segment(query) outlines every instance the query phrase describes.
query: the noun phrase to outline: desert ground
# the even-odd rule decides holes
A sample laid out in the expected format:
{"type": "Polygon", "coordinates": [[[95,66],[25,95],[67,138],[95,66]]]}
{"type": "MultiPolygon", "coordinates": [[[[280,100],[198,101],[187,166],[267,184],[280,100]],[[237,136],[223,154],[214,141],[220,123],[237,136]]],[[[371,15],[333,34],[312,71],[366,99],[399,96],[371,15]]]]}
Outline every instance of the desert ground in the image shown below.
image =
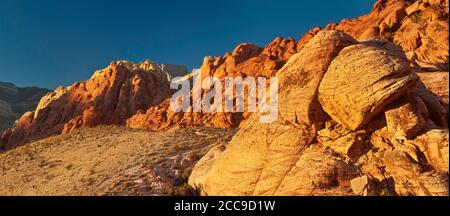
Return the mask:
{"type": "Polygon", "coordinates": [[[163,132],[150,132],[146,130],[128,128],[116,126],[98,126],[100,127],[82,129],[73,133],[51,137],[16,148],[0,154],[0,178],[2,182],[0,186],[0,194],[5,195],[135,195],[195,195],[195,189],[189,187],[186,182],[193,165],[205,154],[212,145],[229,141],[236,129],[191,128],[187,129],[175,129],[163,132]]]}

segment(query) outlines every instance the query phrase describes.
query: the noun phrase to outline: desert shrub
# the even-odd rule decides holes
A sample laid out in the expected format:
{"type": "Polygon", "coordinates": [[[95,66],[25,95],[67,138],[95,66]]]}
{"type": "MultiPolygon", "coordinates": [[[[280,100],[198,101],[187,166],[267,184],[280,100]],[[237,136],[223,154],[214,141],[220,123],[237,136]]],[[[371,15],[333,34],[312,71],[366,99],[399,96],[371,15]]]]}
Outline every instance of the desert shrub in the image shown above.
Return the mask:
{"type": "Polygon", "coordinates": [[[420,23],[422,22],[421,13],[420,11],[416,11],[411,14],[410,15],[411,20],[416,23],[420,23]]]}

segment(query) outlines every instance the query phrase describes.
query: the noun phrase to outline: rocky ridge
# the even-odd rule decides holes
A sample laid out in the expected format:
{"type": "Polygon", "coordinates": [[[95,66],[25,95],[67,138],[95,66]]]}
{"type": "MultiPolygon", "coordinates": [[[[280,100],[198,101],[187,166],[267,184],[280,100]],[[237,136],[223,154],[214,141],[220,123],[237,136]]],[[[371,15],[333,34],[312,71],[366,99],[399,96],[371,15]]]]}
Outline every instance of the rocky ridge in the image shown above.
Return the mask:
{"type": "Polygon", "coordinates": [[[79,128],[113,124],[118,125],[124,125],[127,119],[139,110],[146,110],[149,106],[159,104],[162,100],[170,96],[172,92],[170,88],[168,78],[186,71],[186,67],[180,67],[160,65],[147,60],[137,64],[126,61],[114,61],[106,68],[96,71],[89,80],[75,83],[67,87],[60,87],[42,97],[34,112],[28,112],[18,119],[14,127],[7,130],[1,137],[4,149],[8,149],[21,144],[53,135],[67,133],[79,128]]]}
{"type": "Polygon", "coordinates": [[[257,120],[259,114],[252,115],[226,148],[213,149],[195,167],[189,180],[191,185],[202,188],[202,193],[206,195],[421,195],[448,195],[448,127],[430,116],[436,116],[436,106],[443,108],[440,102],[429,106],[425,101],[429,100],[426,95],[433,93],[421,87],[419,78],[410,65],[404,53],[390,49],[396,46],[390,42],[376,40],[359,42],[343,32],[328,30],[317,33],[303,49],[292,57],[276,75],[280,80],[280,96],[279,107],[281,118],[274,124],[260,124],[257,120]]]}
{"type": "Polygon", "coordinates": [[[403,49],[410,61],[423,70],[430,71],[448,71],[449,29],[448,25],[449,17],[449,0],[378,0],[369,14],[353,19],[345,19],[338,23],[328,25],[323,29],[332,30],[341,30],[359,40],[363,40],[377,38],[392,41],[403,49]]]}
{"type": "MultiPolygon", "coordinates": [[[[344,19],[339,23],[326,25],[323,30],[341,30],[360,41],[376,39],[380,41],[390,41],[395,43],[386,43],[387,46],[391,46],[391,51],[400,53],[416,71],[448,71],[448,1],[430,1],[378,0],[369,14],[353,19],[344,19]]],[[[202,77],[215,76],[222,80],[224,77],[251,76],[256,77],[260,76],[269,77],[274,76],[278,69],[282,67],[291,56],[300,51],[311,38],[323,29],[320,27],[316,27],[305,34],[297,41],[291,38],[282,39],[278,37],[264,48],[260,48],[254,44],[244,43],[238,45],[233,52],[217,57],[206,57],[201,67],[202,77]]],[[[211,114],[187,112],[183,113],[171,113],[169,99],[157,106],[149,108],[146,112],[138,113],[128,120],[127,126],[135,128],[146,128],[152,130],[160,130],[175,127],[202,126],[223,128],[238,127],[251,115],[246,109],[243,113],[225,113],[211,114]]]]}
{"type": "MultiPolygon", "coordinates": [[[[290,38],[283,39],[282,37],[278,37],[262,49],[253,43],[243,43],[238,45],[231,53],[227,53],[223,56],[215,57],[205,57],[202,66],[200,67],[201,75],[200,79],[202,80],[207,77],[217,77],[221,82],[226,77],[245,77],[249,76],[256,77],[262,76],[267,77],[272,77],[297,50],[298,43],[294,39],[290,38]]],[[[223,128],[238,127],[242,120],[246,119],[250,114],[247,110],[242,113],[220,112],[222,113],[200,113],[192,112],[192,106],[188,112],[173,113],[170,107],[170,99],[167,99],[160,104],[150,108],[145,112],[138,113],[130,118],[127,122],[127,127],[138,128],[146,128],[152,130],[162,130],[175,127],[203,126],[210,127],[223,128]]],[[[202,94],[209,91],[203,90],[202,94]]],[[[190,96],[192,99],[192,90],[190,96]]],[[[248,98],[244,98],[245,102],[248,98]]]]}

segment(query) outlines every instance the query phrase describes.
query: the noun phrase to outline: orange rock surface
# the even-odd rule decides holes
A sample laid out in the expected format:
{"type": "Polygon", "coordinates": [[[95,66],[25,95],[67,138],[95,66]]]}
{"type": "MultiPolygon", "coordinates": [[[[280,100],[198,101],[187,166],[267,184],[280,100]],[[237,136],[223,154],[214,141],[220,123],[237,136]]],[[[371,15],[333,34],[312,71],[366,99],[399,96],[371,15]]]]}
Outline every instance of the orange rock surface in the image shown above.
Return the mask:
{"type": "MultiPolygon", "coordinates": [[[[251,115],[246,109],[243,113],[203,113],[187,112],[175,113],[170,110],[170,95],[172,91],[168,88],[168,84],[163,77],[172,77],[162,74],[145,72],[159,67],[153,64],[134,65],[126,62],[116,62],[95,75],[88,81],[77,83],[67,88],[61,88],[43,98],[35,112],[26,114],[18,120],[15,127],[6,131],[0,139],[6,148],[54,134],[65,133],[81,127],[89,127],[101,124],[117,124],[135,128],[144,128],[152,130],[162,130],[177,127],[201,126],[222,128],[241,127],[251,115]]],[[[399,55],[398,58],[407,59],[412,71],[448,71],[448,0],[421,0],[417,1],[401,0],[378,0],[369,14],[356,18],[343,20],[336,24],[330,24],[322,28],[328,30],[341,30],[360,42],[359,46],[381,46],[393,55],[399,55]]],[[[254,76],[273,77],[293,55],[301,51],[314,36],[323,31],[319,26],[307,32],[300,40],[278,37],[263,48],[251,43],[240,43],[233,51],[218,57],[205,57],[201,67],[202,77],[214,76],[222,80],[226,77],[240,77],[254,76]]],[[[446,126],[449,112],[443,107],[448,106],[448,87],[442,86],[448,78],[448,72],[441,72],[438,79],[425,74],[421,76],[422,82],[418,82],[417,94],[429,108],[430,117],[440,126],[446,126]],[[424,89],[431,88],[432,93],[424,89]]],[[[368,121],[377,114],[379,110],[369,111],[361,110],[361,120],[368,121]]],[[[290,111],[284,110],[285,115],[291,115],[290,111]]],[[[284,104],[294,103],[285,99],[284,104]]],[[[376,98],[370,103],[377,103],[376,98]]]]}
{"type": "Polygon", "coordinates": [[[378,38],[392,41],[403,49],[407,55],[409,60],[421,68],[428,71],[448,71],[449,29],[448,25],[449,17],[449,0],[420,0],[416,1],[402,0],[378,0],[369,14],[353,19],[345,19],[337,24],[330,24],[324,28],[331,29],[341,30],[349,34],[359,40],[378,38]]]}
{"type": "MultiPolygon", "coordinates": [[[[448,70],[448,1],[416,1],[418,2],[399,0],[378,0],[369,14],[353,19],[344,19],[340,23],[327,25],[324,29],[333,30],[341,30],[361,41],[372,39],[378,39],[387,46],[390,51],[400,53],[403,57],[408,59],[412,67],[422,71],[437,71],[448,70]],[[386,43],[381,41],[392,41],[395,43],[386,43]]],[[[257,76],[271,77],[280,69],[291,56],[301,50],[322,28],[316,27],[308,32],[297,42],[291,38],[283,39],[278,37],[262,49],[253,44],[246,43],[240,44],[232,52],[220,57],[206,57],[201,67],[202,77],[213,76],[222,79],[226,76],[236,77],[257,76]]],[[[128,120],[127,126],[135,128],[145,128],[153,130],[159,130],[174,127],[202,126],[223,128],[232,127],[239,127],[249,116],[249,112],[239,113],[223,113],[211,114],[187,112],[183,113],[174,113],[169,110],[169,104],[168,100],[157,106],[151,108],[144,113],[138,113],[128,120]]]]}
{"type": "Polygon", "coordinates": [[[148,61],[139,64],[135,64],[125,61],[112,62],[107,68],[95,72],[93,76],[87,81],[78,82],[66,88],[60,87],[53,92],[47,94],[40,101],[35,111],[26,113],[18,120],[13,128],[7,130],[1,138],[4,144],[3,148],[7,149],[27,142],[57,134],[70,132],[81,127],[92,127],[100,124],[105,125],[111,124],[124,125],[127,118],[134,114],[139,110],[148,108],[151,105],[156,105],[171,94],[168,81],[165,73],[160,69],[158,65],[148,61]]]}
{"type": "MultiPolygon", "coordinates": [[[[273,77],[277,71],[281,68],[290,57],[297,52],[298,42],[291,38],[285,38],[277,37],[264,48],[260,48],[254,44],[248,43],[239,44],[232,52],[219,57],[205,57],[202,65],[200,68],[202,78],[212,76],[217,77],[222,81],[227,77],[248,77],[246,76],[258,77],[262,76],[267,77],[273,77]]],[[[146,112],[138,113],[127,120],[127,127],[138,128],[145,128],[153,130],[160,130],[175,127],[202,126],[223,128],[238,127],[242,120],[247,118],[251,114],[247,112],[239,113],[232,113],[228,112],[212,113],[185,112],[175,113],[170,110],[170,99],[166,99],[160,105],[149,108],[146,112]]]]}

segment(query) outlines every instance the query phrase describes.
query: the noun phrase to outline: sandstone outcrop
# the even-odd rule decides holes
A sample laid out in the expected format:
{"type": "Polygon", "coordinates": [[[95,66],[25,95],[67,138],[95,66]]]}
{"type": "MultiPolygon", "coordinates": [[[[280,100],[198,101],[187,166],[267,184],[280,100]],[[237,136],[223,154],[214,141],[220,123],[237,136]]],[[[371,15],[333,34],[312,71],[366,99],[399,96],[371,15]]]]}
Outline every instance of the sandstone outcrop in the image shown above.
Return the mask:
{"type": "MultiPolygon", "coordinates": [[[[407,62],[402,61],[405,68],[412,67],[416,70],[433,71],[439,71],[448,70],[448,0],[434,1],[421,0],[417,2],[405,0],[378,0],[369,14],[353,19],[344,19],[340,23],[327,25],[324,29],[331,30],[342,30],[360,41],[371,40],[364,44],[370,46],[389,46],[384,48],[394,56],[389,58],[404,58],[409,60],[409,67],[407,62]],[[371,39],[378,39],[378,42],[371,39]]],[[[285,64],[288,59],[303,48],[322,28],[316,27],[304,34],[298,42],[291,38],[282,39],[278,37],[264,48],[260,48],[253,44],[247,43],[240,44],[231,52],[219,57],[206,57],[200,69],[203,77],[212,76],[222,79],[226,76],[231,77],[261,76],[272,77],[285,64]]],[[[236,127],[243,124],[250,114],[246,111],[242,113],[229,113],[211,114],[187,112],[183,113],[172,113],[169,109],[169,100],[146,111],[138,113],[128,120],[127,125],[134,128],[146,128],[152,130],[160,130],[175,127],[201,126],[225,128],[236,127]]],[[[410,77],[408,82],[417,78],[410,77]]],[[[370,57],[365,57],[366,61],[370,61],[370,57]]],[[[370,115],[377,114],[375,110],[370,115]]],[[[361,44],[357,46],[365,46],[361,44]]]]}
{"type": "Polygon", "coordinates": [[[414,73],[410,73],[411,69],[407,61],[391,54],[384,49],[380,47],[369,46],[364,44],[359,44],[343,49],[331,64],[321,83],[319,90],[319,99],[324,109],[331,117],[344,126],[353,130],[359,129],[367,123],[375,116],[379,114],[386,105],[396,99],[416,83],[417,77],[414,73]]]}
{"type": "Polygon", "coordinates": [[[17,121],[15,126],[4,133],[2,139],[5,149],[7,149],[34,140],[57,134],[70,132],[81,127],[92,127],[102,124],[106,125],[111,124],[124,125],[127,118],[134,114],[139,110],[145,110],[150,106],[158,104],[164,99],[170,96],[172,92],[169,87],[168,74],[163,67],[152,62],[147,61],[137,64],[125,61],[117,61],[110,64],[107,68],[96,71],[90,79],[86,81],[76,83],[66,88],[60,87],[53,92],[50,92],[41,99],[35,111],[26,113],[17,121]]]}
{"type": "Polygon", "coordinates": [[[213,164],[218,158],[222,156],[226,148],[227,143],[220,143],[211,147],[209,151],[199,160],[192,171],[190,175],[189,181],[189,185],[193,185],[195,189],[201,187],[205,177],[211,168],[213,164]]]}
{"type": "Polygon", "coordinates": [[[353,19],[343,19],[341,22],[327,25],[325,29],[329,30],[333,29],[337,30],[341,30],[349,34],[359,40],[364,40],[378,38],[392,41],[403,49],[411,62],[423,70],[430,71],[448,71],[449,47],[449,28],[448,30],[449,22],[449,0],[440,0],[436,1],[424,0],[413,1],[407,0],[378,0],[369,14],[353,19]]]}
{"type": "Polygon", "coordinates": [[[420,78],[421,81],[427,89],[431,91],[434,94],[442,99],[442,101],[448,104],[449,102],[449,72],[418,72],[417,74],[420,78]]]}
{"type": "Polygon", "coordinates": [[[320,32],[297,54],[290,58],[288,62],[277,74],[280,80],[280,106],[292,106],[285,109],[280,107],[281,118],[275,124],[262,124],[258,122],[258,114],[252,115],[233,139],[223,154],[212,166],[203,183],[204,193],[211,195],[264,195],[283,194],[308,195],[314,192],[326,194],[325,188],[335,188],[335,193],[346,194],[336,186],[337,182],[343,185],[349,184],[352,177],[356,177],[355,168],[338,158],[333,156],[331,152],[320,146],[313,145],[316,131],[324,121],[324,115],[316,115],[323,112],[317,99],[317,91],[321,78],[325,74],[327,67],[342,48],[357,42],[349,36],[337,31],[320,32]],[[291,100],[289,104],[284,104],[290,97],[303,96],[304,99],[299,101],[291,100]],[[312,167],[315,163],[314,172],[307,173],[304,166],[312,167]],[[301,91],[302,95],[294,94],[301,91]],[[298,184],[291,184],[298,181],[298,184]],[[299,105],[303,109],[298,109],[299,105]]]}
{"type": "MultiPolygon", "coordinates": [[[[223,56],[215,57],[205,57],[202,66],[200,67],[201,75],[201,79],[213,76],[219,78],[222,82],[225,77],[245,77],[249,76],[256,77],[272,77],[286,62],[292,55],[296,53],[300,43],[291,38],[276,37],[273,41],[263,48],[261,48],[251,43],[243,43],[238,45],[231,53],[227,53],[223,56]]],[[[134,128],[144,128],[152,130],[162,130],[175,127],[181,127],[200,126],[222,128],[238,127],[243,120],[247,119],[250,114],[246,108],[244,112],[236,113],[228,112],[212,113],[191,112],[193,111],[174,113],[170,108],[170,98],[160,104],[150,108],[146,111],[140,112],[128,119],[127,126],[134,128]]],[[[203,93],[209,92],[203,89],[203,93]]],[[[246,104],[248,98],[244,98],[246,104]]],[[[192,100],[192,90],[190,96],[192,100]]]]}
{"type": "Polygon", "coordinates": [[[338,31],[321,31],[304,46],[299,53],[292,56],[276,75],[280,79],[279,102],[280,117],[277,122],[270,124],[262,124],[258,122],[258,114],[254,114],[246,121],[227,147],[218,157],[209,156],[193,170],[190,182],[201,189],[203,194],[210,195],[448,195],[448,129],[432,118],[432,110],[439,106],[443,109],[443,104],[433,104],[434,108],[426,102],[427,96],[435,95],[425,88],[421,88],[419,79],[403,53],[394,52],[389,42],[370,41],[358,42],[348,35],[338,31]]]}

